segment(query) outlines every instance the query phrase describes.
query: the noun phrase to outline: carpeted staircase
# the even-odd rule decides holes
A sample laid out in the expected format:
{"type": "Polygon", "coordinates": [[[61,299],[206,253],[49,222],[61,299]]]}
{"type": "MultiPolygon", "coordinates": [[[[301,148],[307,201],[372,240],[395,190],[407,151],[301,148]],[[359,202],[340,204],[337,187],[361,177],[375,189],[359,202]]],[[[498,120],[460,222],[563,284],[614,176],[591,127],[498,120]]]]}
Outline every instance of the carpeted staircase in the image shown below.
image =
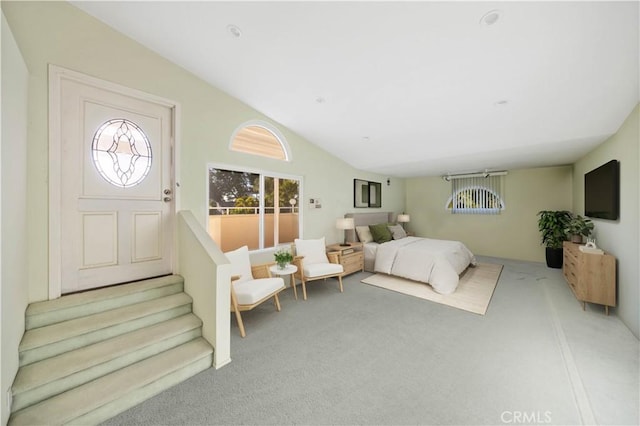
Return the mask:
{"type": "Polygon", "coordinates": [[[182,276],[172,275],[62,297],[58,299],[31,304],[26,310],[26,331],[20,344],[20,367],[12,388],[13,400],[9,425],[76,424],[97,424],[210,367],[213,359],[213,349],[201,336],[202,321],[192,313],[191,297],[184,293],[182,276]]]}

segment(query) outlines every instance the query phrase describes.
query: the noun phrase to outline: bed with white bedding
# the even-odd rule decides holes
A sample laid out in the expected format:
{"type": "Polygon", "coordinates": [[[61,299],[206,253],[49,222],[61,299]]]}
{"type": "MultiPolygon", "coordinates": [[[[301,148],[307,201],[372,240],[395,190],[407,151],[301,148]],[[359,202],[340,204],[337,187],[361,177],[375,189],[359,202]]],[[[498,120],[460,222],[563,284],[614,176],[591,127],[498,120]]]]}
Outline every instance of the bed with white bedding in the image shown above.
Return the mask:
{"type": "Polygon", "coordinates": [[[379,244],[376,253],[374,271],[430,284],[437,293],[444,294],[450,294],[456,290],[459,280],[459,275],[470,265],[476,265],[475,257],[463,243],[456,241],[432,239],[408,236],[404,238],[379,244]]]}
{"type": "MultiPolygon", "coordinates": [[[[475,255],[461,242],[409,236],[393,240],[384,243],[364,242],[365,270],[372,272],[383,273],[430,284],[436,292],[443,294],[453,293],[457,287],[459,280],[459,275],[470,265],[476,265],[475,255]]],[[[393,223],[396,219],[394,213],[352,213],[344,216],[353,218],[356,226],[366,226],[381,223],[393,223]]],[[[356,232],[352,231],[346,235],[349,241],[359,241],[356,232]]]]}

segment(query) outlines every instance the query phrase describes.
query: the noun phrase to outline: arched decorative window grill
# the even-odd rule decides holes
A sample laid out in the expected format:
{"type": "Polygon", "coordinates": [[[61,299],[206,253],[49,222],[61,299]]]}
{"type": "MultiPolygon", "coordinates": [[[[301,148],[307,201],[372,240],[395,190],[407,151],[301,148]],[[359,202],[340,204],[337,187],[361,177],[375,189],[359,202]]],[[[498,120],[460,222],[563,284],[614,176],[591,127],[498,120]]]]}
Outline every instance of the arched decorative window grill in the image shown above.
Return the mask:
{"type": "Polygon", "coordinates": [[[505,209],[505,205],[502,194],[503,179],[504,173],[496,175],[485,174],[470,175],[459,177],[449,176],[444,178],[451,181],[451,185],[452,195],[448,200],[445,208],[455,214],[498,214],[505,209]]]}
{"type": "Polygon", "coordinates": [[[244,123],[235,130],[231,137],[230,150],[286,161],[290,161],[291,157],[288,146],[284,137],[275,127],[265,122],[255,120],[244,123]]]}

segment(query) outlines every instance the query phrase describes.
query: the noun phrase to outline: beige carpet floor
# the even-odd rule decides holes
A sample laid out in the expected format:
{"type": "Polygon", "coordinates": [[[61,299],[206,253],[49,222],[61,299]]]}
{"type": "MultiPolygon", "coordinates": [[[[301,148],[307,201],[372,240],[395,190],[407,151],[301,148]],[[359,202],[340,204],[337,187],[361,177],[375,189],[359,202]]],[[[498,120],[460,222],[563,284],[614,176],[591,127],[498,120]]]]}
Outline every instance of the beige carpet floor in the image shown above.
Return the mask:
{"type": "Polygon", "coordinates": [[[504,265],[484,263],[479,263],[474,267],[469,267],[461,274],[458,287],[454,293],[447,295],[436,293],[430,285],[384,274],[374,274],[360,281],[364,283],[446,305],[481,315],[485,314],[504,265]]]}

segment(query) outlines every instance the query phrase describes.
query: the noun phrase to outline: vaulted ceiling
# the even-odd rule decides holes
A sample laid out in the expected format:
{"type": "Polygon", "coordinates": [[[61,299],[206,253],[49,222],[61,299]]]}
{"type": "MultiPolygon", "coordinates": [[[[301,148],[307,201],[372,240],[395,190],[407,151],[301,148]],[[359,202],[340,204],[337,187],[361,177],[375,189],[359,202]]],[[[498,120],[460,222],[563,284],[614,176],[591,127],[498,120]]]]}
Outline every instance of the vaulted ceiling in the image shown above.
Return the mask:
{"type": "Polygon", "coordinates": [[[307,2],[212,2],[116,2],[72,1],[74,5],[247,104],[357,168],[386,175],[404,177],[570,164],[615,133],[640,99],[639,80],[639,2],[617,2],[307,2]]]}

